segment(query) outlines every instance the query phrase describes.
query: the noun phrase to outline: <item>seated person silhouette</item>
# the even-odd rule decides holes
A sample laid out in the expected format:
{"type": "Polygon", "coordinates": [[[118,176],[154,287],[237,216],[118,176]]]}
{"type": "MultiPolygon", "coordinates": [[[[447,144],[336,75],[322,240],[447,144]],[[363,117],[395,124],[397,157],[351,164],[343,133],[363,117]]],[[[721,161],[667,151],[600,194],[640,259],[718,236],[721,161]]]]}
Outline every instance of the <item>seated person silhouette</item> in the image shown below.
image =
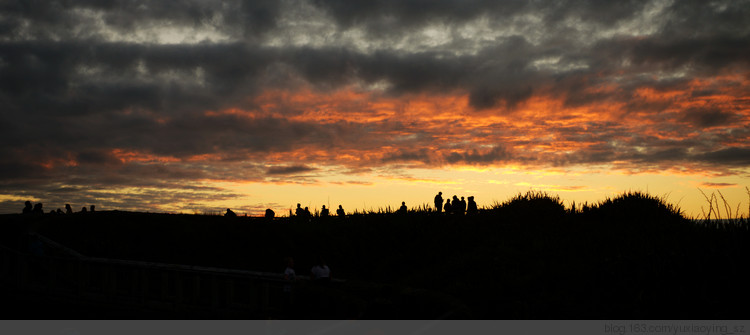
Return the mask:
{"type": "Polygon", "coordinates": [[[406,214],[407,212],[407,208],[404,201],[402,204],[397,212],[397,213],[402,214],[406,214]]]}
{"type": "Polygon", "coordinates": [[[87,208],[85,206],[83,207],[82,208],[80,212],[82,213],[86,213],[87,212],[87,208]]]}
{"type": "Polygon", "coordinates": [[[235,217],[237,216],[231,209],[227,208],[226,213],[223,215],[226,217],[235,217]]]}
{"type": "Polygon", "coordinates": [[[265,218],[268,219],[273,219],[275,217],[275,213],[271,208],[265,210],[265,218]]]}
{"type": "Polygon", "coordinates": [[[73,212],[70,204],[66,204],[65,206],[66,212],[66,214],[73,214],[73,212]]]}
{"type": "Polygon", "coordinates": [[[329,215],[329,209],[327,209],[325,205],[323,205],[321,211],[320,216],[323,217],[328,217],[329,215]]]}
{"type": "Polygon", "coordinates": [[[295,211],[295,215],[299,217],[304,217],[305,213],[303,207],[302,209],[300,203],[298,203],[295,211]]]}
{"type": "Polygon", "coordinates": [[[339,205],[339,207],[336,211],[337,215],[340,217],[345,217],[345,212],[343,208],[342,209],[342,205],[339,205]]]}
{"type": "Polygon", "coordinates": [[[56,214],[64,214],[62,210],[59,208],[56,210],[56,214]]]}
{"type": "Polygon", "coordinates": [[[90,205],[90,212],[94,212],[95,210],[95,205],[90,205]]]}
{"type": "Polygon", "coordinates": [[[35,214],[44,214],[43,210],[42,206],[43,207],[42,203],[39,203],[35,204],[32,210],[32,213],[35,214]]]}
{"type": "Polygon", "coordinates": [[[444,207],[444,211],[446,214],[450,214],[452,209],[452,205],[450,201],[450,199],[446,199],[446,201],[444,207]]]}
{"type": "Polygon", "coordinates": [[[22,214],[31,214],[32,212],[32,204],[30,201],[26,201],[25,204],[25,206],[22,211],[22,214]]]}

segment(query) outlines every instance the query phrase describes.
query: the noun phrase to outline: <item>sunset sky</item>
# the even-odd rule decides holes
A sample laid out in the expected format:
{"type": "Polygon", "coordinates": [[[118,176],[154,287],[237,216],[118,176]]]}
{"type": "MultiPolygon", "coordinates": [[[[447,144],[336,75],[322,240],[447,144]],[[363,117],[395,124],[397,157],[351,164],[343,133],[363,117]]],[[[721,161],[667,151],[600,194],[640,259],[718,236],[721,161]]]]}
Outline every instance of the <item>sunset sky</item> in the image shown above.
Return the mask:
{"type": "Polygon", "coordinates": [[[268,207],[285,216],[298,202],[313,209],[341,204],[348,211],[430,203],[435,194],[473,196],[482,207],[529,190],[543,190],[560,196],[566,202],[596,202],[628,190],[645,191],[679,205],[688,216],[698,216],[707,204],[701,193],[721,192],[734,209],[747,216],[750,161],[750,1],[564,1],[402,0],[360,1],[343,0],[229,1],[5,1],[0,5],[0,213],[20,213],[24,201],[42,202],[46,211],[71,204],[75,210],[95,203],[97,209],[184,213],[222,212],[229,207],[241,214],[259,215],[268,207]]]}

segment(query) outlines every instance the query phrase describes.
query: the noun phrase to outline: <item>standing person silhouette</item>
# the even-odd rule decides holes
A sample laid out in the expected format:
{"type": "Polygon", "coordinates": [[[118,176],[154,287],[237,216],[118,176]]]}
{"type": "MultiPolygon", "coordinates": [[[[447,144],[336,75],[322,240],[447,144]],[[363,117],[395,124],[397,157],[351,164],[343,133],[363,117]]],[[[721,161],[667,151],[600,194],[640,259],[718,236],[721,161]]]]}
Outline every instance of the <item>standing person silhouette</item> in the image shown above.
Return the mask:
{"type": "Polygon", "coordinates": [[[468,199],[467,211],[467,215],[473,215],[478,213],[478,210],[476,202],[474,200],[474,196],[469,196],[468,199]]]}
{"type": "Polygon", "coordinates": [[[66,204],[65,206],[66,212],[66,214],[73,214],[73,212],[72,208],[70,204],[66,204]]]}
{"type": "Polygon", "coordinates": [[[329,209],[327,209],[325,205],[323,205],[321,211],[320,216],[323,217],[328,217],[329,215],[329,209]]]}
{"type": "Polygon", "coordinates": [[[443,203],[442,192],[440,192],[435,196],[434,200],[434,204],[437,212],[439,213],[441,212],[443,207],[443,203]]]}

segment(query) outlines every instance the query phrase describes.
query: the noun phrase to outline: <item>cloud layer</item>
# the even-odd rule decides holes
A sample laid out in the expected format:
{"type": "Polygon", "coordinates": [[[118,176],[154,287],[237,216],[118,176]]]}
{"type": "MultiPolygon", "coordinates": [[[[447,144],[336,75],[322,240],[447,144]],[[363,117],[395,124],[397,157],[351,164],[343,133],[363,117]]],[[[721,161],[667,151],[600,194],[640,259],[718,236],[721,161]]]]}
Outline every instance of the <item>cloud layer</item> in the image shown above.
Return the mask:
{"type": "Polygon", "coordinates": [[[131,188],[161,190],[159,196],[186,203],[236,195],[204,184],[209,181],[314,182],[318,176],[420,168],[448,168],[465,165],[546,167],[608,165],[634,172],[663,169],[731,174],[742,173],[750,163],[750,51],[750,1],[424,1],[286,1],[52,1],[40,7],[25,1],[5,1],[0,7],[0,132],[0,194],[114,199],[123,207],[144,208],[153,194],[123,201],[114,194],[131,188]]]}

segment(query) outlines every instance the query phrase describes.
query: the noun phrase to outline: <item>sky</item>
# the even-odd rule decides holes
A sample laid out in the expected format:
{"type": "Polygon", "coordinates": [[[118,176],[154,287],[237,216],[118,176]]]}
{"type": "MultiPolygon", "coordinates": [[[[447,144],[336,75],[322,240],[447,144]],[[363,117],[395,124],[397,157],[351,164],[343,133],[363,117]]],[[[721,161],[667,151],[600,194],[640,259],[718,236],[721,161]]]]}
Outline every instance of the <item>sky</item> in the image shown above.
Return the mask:
{"type": "Polygon", "coordinates": [[[260,215],[268,207],[283,216],[298,203],[313,209],[342,206],[348,211],[429,204],[439,190],[445,196],[475,196],[480,207],[502,202],[523,191],[540,190],[559,195],[566,203],[597,202],[629,190],[648,192],[680,206],[688,216],[699,217],[709,207],[704,195],[723,195],[735,214],[748,215],[750,174],[750,1],[585,1],[386,0],[176,1],[2,1],[0,12],[0,213],[20,213],[24,201],[42,202],[46,211],[70,204],[76,209],[93,204],[99,209],[181,213],[220,213],[229,207],[239,214],[260,215]]]}

